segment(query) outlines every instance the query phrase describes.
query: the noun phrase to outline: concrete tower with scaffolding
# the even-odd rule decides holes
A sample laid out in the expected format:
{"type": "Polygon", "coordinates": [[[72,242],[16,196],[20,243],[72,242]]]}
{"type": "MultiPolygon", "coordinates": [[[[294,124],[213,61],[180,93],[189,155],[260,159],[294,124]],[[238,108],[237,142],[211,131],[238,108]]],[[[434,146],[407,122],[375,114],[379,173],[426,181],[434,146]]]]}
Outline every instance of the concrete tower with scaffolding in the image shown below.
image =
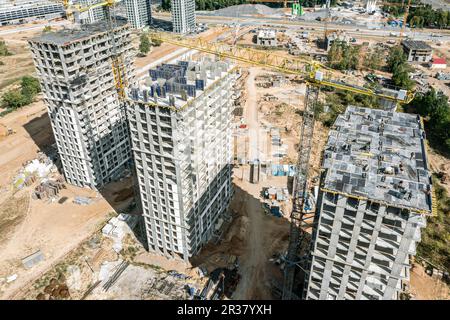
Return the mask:
{"type": "Polygon", "coordinates": [[[125,0],[126,14],[128,21],[134,29],[140,29],[150,25],[152,20],[151,11],[151,0],[125,0]]]}
{"type": "Polygon", "coordinates": [[[173,28],[173,32],[184,34],[188,33],[195,32],[196,28],[195,7],[195,0],[171,0],[171,9],[173,28]]]}
{"type": "Polygon", "coordinates": [[[131,57],[131,38],[129,25],[124,20],[117,20],[113,33],[109,32],[106,22],[84,25],[76,29],[67,29],[55,32],[45,33],[38,37],[31,39],[29,43],[43,93],[66,179],[70,183],[78,186],[99,187],[112,180],[122,169],[130,159],[131,151],[125,109],[118,96],[111,60],[112,55],[120,56],[124,67],[126,82],[132,82],[134,72],[131,57]]]}
{"type": "Polygon", "coordinates": [[[171,257],[181,257],[185,260],[197,253],[205,243],[219,235],[219,227],[228,220],[227,208],[232,194],[231,178],[232,152],[232,114],[234,107],[233,85],[238,75],[234,72],[234,66],[227,62],[211,60],[207,57],[202,57],[197,61],[179,61],[173,64],[164,64],[149,71],[150,76],[140,82],[140,86],[129,90],[130,100],[127,107],[134,156],[149,247],[150,250],[171,257]]]}
{"type": "MultiPolygon", "coordinates": [[[[89,24],[101,21],[106,19],[105,8],[106,7],[94,7],[80,14],[76,12],[75,13],[75,20],[80,23],[83,24],[89,24]]],[[[93,5],[99,2],[98,0],[75,0],[74,3],[79,5],[82,7],[87,7],[91,5],[93,5]]]]}
{"type": "Polygon", "coordinates": [[[330,133],[323,157],[323,170],[312,236],[312,247],[305,279],[303,295],[307,299],[398,299],[408,282],[410,265],[409,258],[416,253],[416,244],[421,238],[420,229],[426,226],[426,216],[435,211],[430,172],[427,160],[423,126],[419,116],[350,106],[343,115],[338,116],[333,129],[330,133]]]}

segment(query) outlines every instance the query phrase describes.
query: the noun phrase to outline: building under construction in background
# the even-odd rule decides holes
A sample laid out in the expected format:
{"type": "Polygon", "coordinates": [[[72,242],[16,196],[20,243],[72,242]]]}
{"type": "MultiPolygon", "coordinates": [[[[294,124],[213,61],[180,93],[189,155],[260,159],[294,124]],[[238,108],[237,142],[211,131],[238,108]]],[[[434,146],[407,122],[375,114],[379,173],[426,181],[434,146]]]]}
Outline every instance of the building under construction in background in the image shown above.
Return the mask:
{"type": "Polygon", "coordinates": [[[63,4],[55,1],[43,0],[2,0],[0,3],[0,26],[4,25],[24,23],[38,19],[51,19],[65,16],[65,10],[63,4]]]}
{"type": "Polygon", "coordinates": [[[130,160],[131,153],[125,109],[116,89],[116,81],[112,66],[112,56],[119,56],[124,70],[123,83],[132,83],[134,76],[134,72],[131,53],[131,39],[129,26],[125,21],[117,19],[115,28],[110,33],[106,22],[84,25],[78,28],[45,33],[29,41],[38,77],[40,82],[65,176],[69,183],[82,187],[99,187],[115,178],[130,160]]]}
{"type": "Polygon", "coordinates": [[[426,215],[431,215],[435,204],[432,195],[431,174],[428,167],[424,129],[419,117],[415,115],[349,106],[343,115],[339,115],[330,133],[323,157],[323,170],[312,236],[312,244],[303,293],[305,299],[368,299],[372,300],[391,299],[398,299],[408,285],[411,256],[415,255],[417,242],[421,239],[420,229],[426,227],[426,215]]]}
{"type": "Polygon", "coordinates": [[[227,217],[227,209],[232,195],[231,174],[233,156],[232,151],[232,114],[234,107],[233,83],[238,76],[234,71],[234,66],[224,61],[215,61],[202,56],[198,61],[179,61],[173,64],[163,64],[149,71],[149,76],[141,80],[139,86],[130,88],[128,95],[127,110],[134,158],[140,192],[149,248],[152,251],[172,257],[180,257],[186,260],[197,253],[217,233],[227,217]]]}
{"type": "Polygon", "coordinates": [[[184,34],[189,33],[195,32],[196,28],[195,5],[195,0],[171,0],[171,11],[173,28],[173,32],[184,34]]]}

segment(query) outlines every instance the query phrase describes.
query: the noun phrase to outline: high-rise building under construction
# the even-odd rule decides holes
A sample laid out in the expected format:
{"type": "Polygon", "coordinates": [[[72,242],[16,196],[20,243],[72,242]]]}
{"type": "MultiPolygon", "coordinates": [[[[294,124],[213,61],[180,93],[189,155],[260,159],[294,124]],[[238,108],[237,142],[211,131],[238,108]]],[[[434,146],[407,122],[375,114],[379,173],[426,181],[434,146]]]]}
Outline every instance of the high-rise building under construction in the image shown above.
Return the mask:
{"type": "Polygon", "coordinates": [[[202,58],[201,61],[179,61],[174,64],[164,64],[150,71],[150,76],[140,81],[140,86],[130,89],[129,95],[133,102],[128,102],[127,109],[134,157],[141,198],[149,249],[155,252],[174,257],[179,256],[186,260],[197,253],[203,245],[215,236],[216,229],[226,220],[226,212],[232,194],[231,179],[232,149],[232,137],[233,85],[237,76],[231,64],[202,58]]]}
{"type": "Polygon", "coordinates": [[[119,100],[112,65],[112,56],[119,56],[123,64],[125,82],[131,83],[134,74],[131,56],[131,39],[129,26],[125,21],[117,19],[113,32],[108,32],[107,23],[101,22],[82,26],[78,28],[45,33],[29,41],[38,77],[40,82],[66,179],[70,183],[77,186],[100,187],[115,177],[130,159],[131,152],[124,104],[119,100]]]}
{"type": "Polygon", "coordinates": [[[171,0],[171,9],[173,28],[173,32],[184,34],[188,33],[195,32],[196,27],[195,8],[195,0],[171,0]]]}
{"type": "Polygon", "coordinates": [[[312,246],[303,294],[305,299],[369,299],[373,300],[386,299],[398,299],[408,282],[410,265],[409,258],[416,253],[416,244],[421,238],[420,229],[426,226],[426,216],[432,214],[433,207],[431,178],[426,155],[425,134],[419,116],[373,109],[353,107],[349,106],[343,115],[339,115],[330,133],[323,157],[323,170],[312,236],[312,246]]]}
{"type": "Polygon", "coordinates": [[[126,13],[127,19],[131,26],[136,29],[140,29],[151,24],[151,0],[125,0],[126,13]]]}

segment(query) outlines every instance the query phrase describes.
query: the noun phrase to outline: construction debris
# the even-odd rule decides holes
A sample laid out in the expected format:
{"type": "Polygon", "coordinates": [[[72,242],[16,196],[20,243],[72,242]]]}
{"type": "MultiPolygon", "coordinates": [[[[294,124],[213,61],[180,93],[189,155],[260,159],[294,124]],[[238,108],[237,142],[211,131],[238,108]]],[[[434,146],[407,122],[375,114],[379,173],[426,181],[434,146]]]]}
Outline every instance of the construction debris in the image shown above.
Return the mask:
{"type": "MultiPolygon", "coordinates": [[[[52,199],[53,199],[58,196],[59,191],[66,188],[65,183],[65,182],[62,176],[60,176],[55,179],[45,179],[37,186],[36,186],[32,196],[33,199],[38,199],[42,200],[47,198],[52,199]]],[[[28,180],[25,180],[25,184],[26,182],[28,180]]]]}
{"type": "Polygon", "coordinates": [[[39,250],[34,253],[23,259],[22,258],[22,263],[25,268],[28,269],[32,268],[35,265],[44,260],[44,257],[41,251],[39,250]]]}
{"type": "Polygon", "coordinates": [[[14,188],[19,189],[19,190],[26,186],[29,186],[36,182],[37,178],[43,179],[47,178],[51,174],[57,172],[57,168],[54,164],[52,160],[43,153],[39,151],[38,158],[24,163],[23,168],[19,172],[19,173],[14,180],[13,184],[14,188]]]}
{"type": "Polygon", "coordinates": [[[73,203],[81,205],[88,205],[92,203],[92,199],[90,198],[78,196],[76,196],[73,201],[73,203]]]}

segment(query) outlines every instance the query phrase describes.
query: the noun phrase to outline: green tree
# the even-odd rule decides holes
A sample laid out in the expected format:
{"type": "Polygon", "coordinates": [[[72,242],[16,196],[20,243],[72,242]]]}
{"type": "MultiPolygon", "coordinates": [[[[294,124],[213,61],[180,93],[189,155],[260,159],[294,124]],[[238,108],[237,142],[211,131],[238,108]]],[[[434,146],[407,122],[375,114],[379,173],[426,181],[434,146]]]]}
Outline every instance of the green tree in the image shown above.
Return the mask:
{"type": "Polygon", "coordinates": [[[1,104],[2,108],[9,109],[14,109],[12,110],[19,108],[23,106],[27,103],[27,100],[22,94],[19,90],[15,89],[16,90],[11,90],[4,93],[1,100],[1,104]]]}
{"type": "Polygon", "coordinates": [[[29,76],[23,76],[21,80],[21,91],[22,95],[26,97],[31,97],[31,101],[37,93],[38,94],[41,90],[41,88],[39,82],[36,78],[29,76]]]}
{"type": "Polygon", "coordinates": [[[410,90],[412,89],[414,85],[414,81],[409,77],[410,67],[406,63],[399,65],[394,68],[392,78],[394,85],[403,89],[410,90]]]}
{"type": "Polygon", "coordinates": [[[161,9],[167,11],[169,11],[171,8],[171,1],[169,0],[162,0],[161,3],[161,9]]]}
{"type": "Polygon", "coordinates": [[[52,31],[52,27],[49,25],[48,25],[44,27],[43,30],[44,34],[46,32],[51,32],[52,31]]]}
{"type": "Polygon", "coordinates": [[[152,39],[152,42],[151,42],[153,46],[157,47],[161,45],[162,43],[162,41],[158,39],[152,39]]]}
{"type": "Polygon", "coordinates": [[[407,63],[407,58],[401,46],[395,46],[390,49],[389,55],[387,61],[387,65],[390,72],[393,72],[395,68],[396,68],[400,65],[407,63]]]}
{"type": "Polygon", "coordinates": [[[384,59],[384,51],[380,48],[377,48],[370,50],[368,54],[364,60],[363,65],[367,68],[371,69],[380,70],[382,66],[384,59]]]}
{"type": "Polygon", "coordinates": [[[360,52],[360,46],[354,46],[350,45],[343,41],[335,40],[331,45],[330,49],[328,53],[328,59],[330,67],[339,70],[354,70],[358,69],[359,56],[360,52]]]}
{"type": "Polygon", "coordinates": [[[150,42],[146,33],[141,33],[140,40],[139,48],[139,52],[143,55],[146,55],[150,50],[150,42]]]}
{"type": "Polygon", "coordinates": [[[444,149],[447,154],[450,153],[450,108],[447,95],[446,97],[442,92],[436,92],[433,88],[425,94],[418,94],[411,103],[407,106],[407,110],[413,112],[417,113],[424,117],[426,121],[427,134],[434,146],[440,149],[444,149]]]}
{"type": "Polygon", "coordinates": [[[4,42],[6,41],[1,40],[0,41],[0,56],[9,56],[13,54],[8,50],[6,43],[4,42]]]}

